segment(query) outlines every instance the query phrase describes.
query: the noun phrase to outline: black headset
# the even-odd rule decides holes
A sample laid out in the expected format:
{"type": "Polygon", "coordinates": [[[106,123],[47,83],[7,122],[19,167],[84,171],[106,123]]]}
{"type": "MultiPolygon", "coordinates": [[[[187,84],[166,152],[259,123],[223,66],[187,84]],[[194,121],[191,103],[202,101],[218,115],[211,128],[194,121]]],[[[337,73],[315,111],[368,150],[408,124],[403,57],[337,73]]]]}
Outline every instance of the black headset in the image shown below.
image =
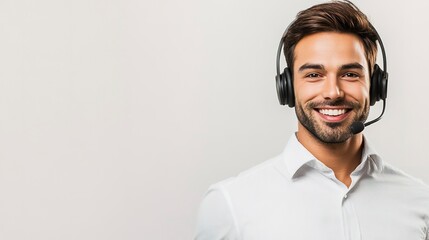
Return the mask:
{"type": "MultiPolygon", "coordinates": [[[[370,26],[375,33],[377,38],[378,43],[382,52],[383,62],[383,70],[376,63],[374,66],[373,72],[371,76],[370,85],[370,105],[373,106],[378,100],[383,100],[383,114],[384,112],[385,100],[387,96],[388,75],[387,70],[387,63],[385,50],[381,39],[378,33],[370,22],[370,26]]],[[[290,70],[287,66],[281,74],[280,72],[280,65],[281,51],[284,44],[284,40],[287,34],[289,29],[290,24],[286,29],[281,39],[278,47],[276,63],[276,68],[277,72],[276,79],[276,84],[278,99],[281,105],[287,105],[291,108],[295,106],[295,98],[293,84],[293,78],[290,70]]]]}

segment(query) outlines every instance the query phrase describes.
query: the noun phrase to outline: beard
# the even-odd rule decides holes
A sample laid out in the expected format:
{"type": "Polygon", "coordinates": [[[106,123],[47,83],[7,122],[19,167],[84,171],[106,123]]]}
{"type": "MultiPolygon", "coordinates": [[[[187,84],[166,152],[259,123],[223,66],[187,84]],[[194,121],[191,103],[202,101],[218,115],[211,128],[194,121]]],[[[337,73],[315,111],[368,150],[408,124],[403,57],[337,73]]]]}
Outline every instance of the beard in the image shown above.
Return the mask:
{"type": "Polygon", "coordinates": [[[357,102],[349,102],[342,99],[337,100],[320,102],[310,102],[304,105],[299,104],[296,105],[295,110],[298,120],[315,138],[324,143],[333,144],[342,143],[349,139],[353,134],[350,129],[352,123],[356,121],[364,122],[367,118],[369,114],[369,104],[367,101],[363,107],[357,102]],[[323,122],[317,121],[313,111],[317,106],[345,106],[352,109],[349,111],[356,111],[357,113],[353,119],[347,119],[346,121],[336,122],[323,122]]]}

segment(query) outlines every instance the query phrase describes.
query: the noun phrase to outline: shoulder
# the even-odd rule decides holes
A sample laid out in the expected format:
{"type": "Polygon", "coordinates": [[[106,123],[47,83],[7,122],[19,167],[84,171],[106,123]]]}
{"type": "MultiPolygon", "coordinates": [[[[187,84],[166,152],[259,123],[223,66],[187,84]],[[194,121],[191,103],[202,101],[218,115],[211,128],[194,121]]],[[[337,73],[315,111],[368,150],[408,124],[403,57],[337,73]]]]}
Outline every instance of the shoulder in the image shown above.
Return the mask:
{"type": "Polygon", "coordinates": [[[236,176],[232,177],[211,185],[208,191],[212,191],[219,190],[225,193],[236,193],[234,194],[249,192],[254,192],[259,190],[268,188],[273,187],[274,184],[280,180],[283,184],[286,180],[287,174],[283,160],[283,156],[279,154],[279,156],[272,158],[261,163],[251,168],[241,172],[236,176]]]}
{"type": "Polygon", "coordinates": [[[428,185],[420,179],[417,178],[409,174],[402,170],[397,167],[383,161],[383,167],[380,173],[375,177],[379,179],[379,182],[384,183],[390,190],[389,186],[399,189],[402,194],[407,195],[415,199],[420,199],[425,201],[429,207],[429,185],[428,185]]]}
{"type": "Polygon", "coordinates": [[[381,174],[385,175],[387,178],[400,184],[418,186],[424,188],[428,188],[429,191],[429,186],[422,181],[422,180],[415,177],[409,174],[397,167],[389,163],[385,162],[383,162],[383,170],[382,168],[381,174]]]}
{"type": "Polygon", "coordinates": [[[195,239],[235,239],[240,235],[238,222],[237,209],[246,205],[251,205],[256,201],[256,196],[260,196],[264,195],[261,191],[267,190],[270,186],[273,178],[279,177],[281,174],[277,169],[276,165],[281,158],[275,157],[238,174],[237,176],[226,179],[210,186],[205,195],[200,206],[197,221],[197,229],[195,239]]]}

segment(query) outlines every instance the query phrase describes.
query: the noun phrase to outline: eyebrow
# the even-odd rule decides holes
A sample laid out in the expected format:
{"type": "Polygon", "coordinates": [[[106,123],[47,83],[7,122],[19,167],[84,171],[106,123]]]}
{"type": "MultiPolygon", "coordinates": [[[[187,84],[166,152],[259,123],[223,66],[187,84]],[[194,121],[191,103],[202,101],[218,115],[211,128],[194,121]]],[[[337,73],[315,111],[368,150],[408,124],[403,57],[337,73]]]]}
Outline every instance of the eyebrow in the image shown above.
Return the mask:
{"type": "MultiPolygon", "coordinates": [[[[301,72],[307,69],[312,69],[325,70],[324,66],[321,64],[317,64],[305,63],[307,64],[303,64],[298,70],[300,72],[301,72]]],[[[340,68],[340,70],[357,69],[364,69],[364,67],[360,64],[356,62],[355,63],[351,63],[343,65],[340,68]]]]}
{"type": "Polygon", "coordinates": [[[301,72],[307,69],[316,69],[323,70],[325,69],[323,65],[319,64],[315,64],[305,63],[307,64],[303,64],[298,70],[300,72],[301,72]]]}
{"type": "Polygon", "coordinates": [[[361,69],[361,70],[365,68],[360,64],[356,62],[354,63],[346,64],[341,66],[340,70],[356,69],[361,69]]]}

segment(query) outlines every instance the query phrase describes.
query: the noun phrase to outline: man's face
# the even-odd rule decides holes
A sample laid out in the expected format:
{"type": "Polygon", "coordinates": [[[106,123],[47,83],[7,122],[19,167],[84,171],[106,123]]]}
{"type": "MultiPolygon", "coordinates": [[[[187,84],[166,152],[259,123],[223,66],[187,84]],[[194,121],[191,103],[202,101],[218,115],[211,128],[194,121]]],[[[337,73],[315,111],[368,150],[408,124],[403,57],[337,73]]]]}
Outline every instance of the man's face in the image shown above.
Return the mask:
{"type": "Polygon", "coordinates": [[[328,32],[323,32],[307,36],[298,42],[294,50],[295,57],[293,73],[296,104],[295,110],[299,121],[298,132],[308,133],[325,143],[342,143],[351,137],[350,126],[354,121],[365,121],[369,113],[369,72],[363,44],[358,37],[352,34],[328,32]]]}

